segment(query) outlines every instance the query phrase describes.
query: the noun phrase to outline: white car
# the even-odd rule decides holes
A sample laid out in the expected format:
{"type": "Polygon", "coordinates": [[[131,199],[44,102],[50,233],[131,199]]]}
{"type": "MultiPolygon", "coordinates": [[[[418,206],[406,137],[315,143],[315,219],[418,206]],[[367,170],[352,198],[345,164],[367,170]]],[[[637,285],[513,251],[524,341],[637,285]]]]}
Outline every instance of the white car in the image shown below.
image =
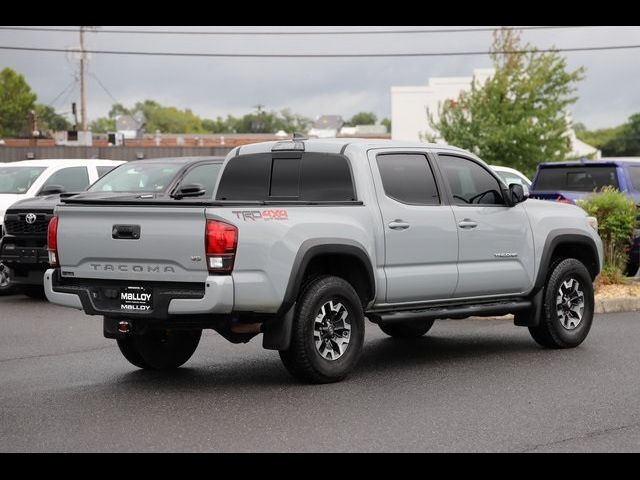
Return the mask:
{"type": "Polygon", "coordinates": [[[511,184],[517,183],[522,185],[526,187],[530,190],[532,182],[522,173],[515,169],[507,167],[499,166],[491,166],[492,169],[503,179],[507,186],[511,184]]]}
{"type": "MultiPolygon", "coordinates": [[[[67,192],[82,191],[112,169],[125,162],[111,160],[89,159],[52,159],[50,160],[31,160],[7,163],[0,163],[0,237],[2,236],[5,212],[16,201],[48,193],[60,193],[60,187],[67,192]]],[[[7,272],[0,263],[0,295],[10,289],[7,272]]]]}

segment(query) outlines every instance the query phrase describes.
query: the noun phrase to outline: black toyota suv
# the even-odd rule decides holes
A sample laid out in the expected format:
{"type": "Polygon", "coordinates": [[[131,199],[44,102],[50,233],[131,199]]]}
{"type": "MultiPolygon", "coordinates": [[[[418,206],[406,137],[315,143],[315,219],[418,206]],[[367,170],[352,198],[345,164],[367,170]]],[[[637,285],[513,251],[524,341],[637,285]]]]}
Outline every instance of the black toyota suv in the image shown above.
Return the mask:
{"type": "Polygon", "coordinates": [[[0,261],[8,269],[11,284],[30,297],[41,298],[45,295],[42,287],[44,271],[49,267],[47,245],[47,235],[48,225],[61,196],[86,196],[95,199],[117,195],[160,198],[165,196],[177,199],[192,197],[211,197],[224,159],[220,157],[180,157],[170,158],[139,160],[120,165],[99,179],[84,192],[78,193],[63,193],[32,198],[16,202],[7,211],[5,217],[5,233],[0,242],[0,261]]]}

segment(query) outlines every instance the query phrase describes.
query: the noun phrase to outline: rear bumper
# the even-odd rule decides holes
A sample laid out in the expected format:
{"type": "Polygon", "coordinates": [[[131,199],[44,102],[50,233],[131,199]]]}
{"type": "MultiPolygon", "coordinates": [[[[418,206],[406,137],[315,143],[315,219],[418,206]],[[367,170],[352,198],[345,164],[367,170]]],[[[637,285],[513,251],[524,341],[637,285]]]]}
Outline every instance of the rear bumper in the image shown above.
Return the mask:
{"type": "Polygon", "coordinates": [[[234,288],[232,276],[208,276],[205,283],[194,288],[191,284],[184,285],[156,283],[148,286],[154,290],[154,296],[153,309],[149,312],[140,313],[120,310],[117,306],[118,301],[104,297],[103,292],[119,287],[113,283],[99,280],[79,279],[72,282],[62,281],[58,269],[48,269],[44,275],[44,285],[47,298],[52,303],[81,310],[90,315],[99,315],[113,317],[160,319],[168,319],[173,316],[230,314],[234,303],[234,288]]]}

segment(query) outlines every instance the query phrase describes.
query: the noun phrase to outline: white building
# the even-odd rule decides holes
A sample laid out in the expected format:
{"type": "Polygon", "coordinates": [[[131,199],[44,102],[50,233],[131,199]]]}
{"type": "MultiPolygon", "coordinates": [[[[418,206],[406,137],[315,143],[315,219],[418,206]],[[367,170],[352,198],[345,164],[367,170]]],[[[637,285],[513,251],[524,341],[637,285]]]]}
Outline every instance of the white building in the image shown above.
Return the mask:
{"type": "MultiPolygon", "coordinates": [[[[391,88],[392,134],[392,140],[424,142],[435,134],[429,123],[429,114],[433,115],[434,120],[438,121],[438,113],[441,105],[444,101],[457,99],[462,91],[469,90],[474,80],[481,86],[494,73],[495,69],[475,69],[472,76],[466,77],[447,77],[431,78],[426,85],[416,86],[399,86],[391,88]]],[[[577,139],[574,133],[572,129],[568,133],[572,143],[572,152],[569,157],[591,157],[600,158],[600,151],[593,147],[577,139]]]]}

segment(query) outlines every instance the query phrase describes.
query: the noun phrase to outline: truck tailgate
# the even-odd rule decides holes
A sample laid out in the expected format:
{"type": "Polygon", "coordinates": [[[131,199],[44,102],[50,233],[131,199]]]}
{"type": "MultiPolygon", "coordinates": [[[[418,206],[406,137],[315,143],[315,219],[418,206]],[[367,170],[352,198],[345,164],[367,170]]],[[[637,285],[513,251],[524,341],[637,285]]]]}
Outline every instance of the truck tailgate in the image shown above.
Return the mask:
{"type": "Polygon", "coordinates": [[[208,276],[205,251],[205,211],[203,207],[125,206],[80,206],[64,205],[57,208],[56,213],[59,218],[58,231],[58,250],[62,278],[82,278],[110,280],[177,282],[204,282],[208,276]]]}

